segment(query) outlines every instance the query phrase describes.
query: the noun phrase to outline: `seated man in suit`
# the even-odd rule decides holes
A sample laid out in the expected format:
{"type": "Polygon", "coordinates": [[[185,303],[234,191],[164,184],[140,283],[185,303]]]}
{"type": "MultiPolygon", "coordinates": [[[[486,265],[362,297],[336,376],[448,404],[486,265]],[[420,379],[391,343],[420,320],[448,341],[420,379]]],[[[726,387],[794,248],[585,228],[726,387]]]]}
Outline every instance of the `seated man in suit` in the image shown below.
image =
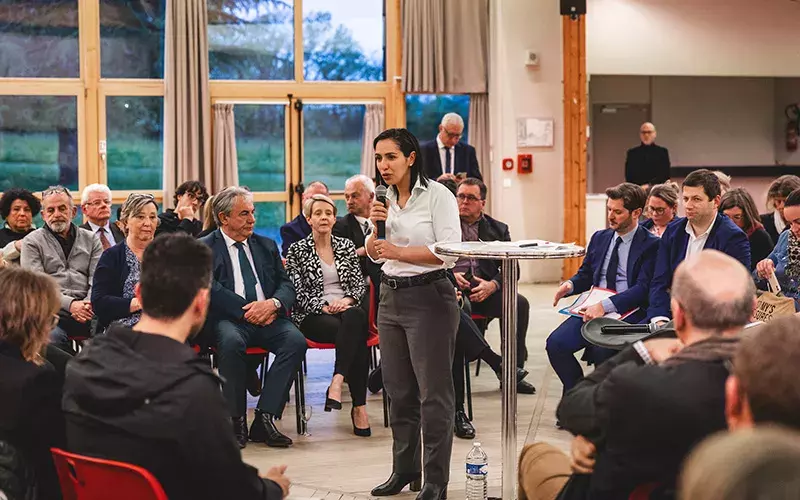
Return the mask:
{"type": "Polygon", "coordinates": [[[374,200],[375,184],[368,176],[359,174],[349,178],[345,184],[345,199],[347,204],[348,214],[338,219],[333,229],[333,235],[349,239],[354,242],[363,274],[370,278],[376,290],[376,299],[379,295],[381,265],[373,262],[367,258],[364,246],[366,235],[371,231],[372,225],[368,217],[374,200]]]}
{"type": "Polygon", "coordinates": [[[103,251],[125,239],[123,232],[114,224],[110,222],[111,215],[112,197],[111,192],[108,186],[101,184],[92,184],[84,188],[81,198],[81,208],[88,221],[79,227],[92,232],[98,239],[101,243],[103,251]]]}
{"type": "Polygon", "coordinates": [[[288,391],[307,348],[305,338],[287,317],[295,299],[295,290],[286,273],[274,241],[253,233],[255,222],[255,211],[251,193],[242,187],[229,187],[218,193],[213,202],[213,214],[219,229],[200,240],[213,249],[213,279],[208,327],[216,336],[217,356],[220,375],[225,379],[223,391],[233,423],[235,436],[240,447],[244,449],[248,440],[246,416],[246,347],[259,346],[275,355],[259,399],[254,420],[249,432],[249,440],[256,442],[264,442],[271,447],[289,447],[293,442],[276,428],[273,418],[282,414],[288,391]]]}
{"type": "Polygon", "coordinates": [[[736,259],[749,269],[751,261],[750,244],[746,234],[732,221],[726,216],[718,212],[721,195],[721,188],[718,178],[710,170],[700,169],[690,173],[682,183],[682,193],[686,217],[677,219],[669,225],[662,236],[659,246],[654,274],[650,289],[647,319],[657,322],[665,322],[671,317],[669,291],[675,270],[683,260],[705,249],[713,249],[718,250],[736,259]]]}
{"type": "MultiPolygon", "coordinates": [[[[502,303],[500,261],[463,258],[458,260],[453,270],[458,286],[471,303],[472,312],[490,318],[502,318],[502,303]]],[[[511,241],[507,225],[488,216],[484,212],[487,189],[484,183],[479,179],[468,177],[459,184],[457,194],[463,241],[511,241]]],[[[517,348],[517,368],[524,368],[527,352],[525,344],[530,310],[530,305],[526,298],[518,293],[517,348]]],[[[520,379],[517,385],[518,394],[535,394],[534,386],[520,379]]]]}
{"type": "Polygon", "coordinates": [[[583,370],[573,354],[582,349],[590,348],[585,359],[598,364],[617,352],[589,345],[581,334],[581,327],[585,321],[611,313],[623,313],[640,308],[626,319],[635,323],[644,317],[648,296],[648,290],[653,274],[659,239],[637,223],[646,203],[646,195],[643,189],[631,183],[624,183],[606,190],[608,229],[597,231],[590,240],[583,263],[576,274],[569,280],[561,284],[555,295],[554,306],[561,298],[582,293],[594,286],[614,290],[618,293],[614,296],[587,308],[583,318],[569,317],[547,338],[546,348],[551,365],[563,383],[563,394],[567,393],[583,375],[583,370]]]}
{"type": "Polygon", "coordinates": [[[464,123],[462,117],[455,113],[448,113],[443,116],[441,123],[438,128],[439,132],[435,140],[423,142],[420,146],[426,176],[431,179],[436,179],[443,174],[452,174],[483,180],[478,163],[475,148],[467,144],[459,142],[464,130],[464,123]]]}
{"type": "MultiPolygon", "coordinates": [[[[301,212],[297,217],[280,227],[280,235],[282,240],[281,251],[281,255],[285,257],[291,244],[301,240],[311,233],[311,227],[301,212]]],[[[329,196],[329,191],[327,185],[321,181],[312,181],[305,189],[302,194],[301,207],[304,206],[306,201],[316,194],[323,194],[329,196]]]]}

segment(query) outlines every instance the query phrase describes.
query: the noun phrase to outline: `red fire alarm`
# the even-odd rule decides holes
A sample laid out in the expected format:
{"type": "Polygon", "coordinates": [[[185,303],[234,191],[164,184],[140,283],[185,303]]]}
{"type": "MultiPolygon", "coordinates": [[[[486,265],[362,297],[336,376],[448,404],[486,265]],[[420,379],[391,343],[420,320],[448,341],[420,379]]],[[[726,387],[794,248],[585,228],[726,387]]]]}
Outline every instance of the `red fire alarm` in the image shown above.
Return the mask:
{"type": "Polygon", "coordinates": [[[523,174],[528,174],[532,173],[533,169],[533,163],[532,154],[518,154],[518,173],[523,174]]]}
{"type": "Polygon", "coordinates": [[[502,169],[506,171],[509,171],[514,169],[514,165],[513,158],[504,158],[502,164],[502,169]]]}

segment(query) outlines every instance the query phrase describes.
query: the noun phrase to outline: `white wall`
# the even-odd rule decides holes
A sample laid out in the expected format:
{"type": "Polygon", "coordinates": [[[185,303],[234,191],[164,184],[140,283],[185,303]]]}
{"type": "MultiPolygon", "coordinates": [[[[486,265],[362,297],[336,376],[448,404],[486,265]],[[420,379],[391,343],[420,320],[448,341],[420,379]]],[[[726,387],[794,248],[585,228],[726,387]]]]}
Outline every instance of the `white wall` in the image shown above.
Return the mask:
{"type": "MultiPolygon", "coordinates": [[[[561,21],[558,2],[554,0],[496,0],[491,2],[490,93],[490,106],[492,137],[492,163],[491,167],[492,205],[489,213],[510,225],[510,231],[513,239],[536,238],[560,241],[563,236],[563,103],[561,40],[561,21]],[[525,175],[503,171],[501,164],[503,157],[513,157],[516,165],[516,117],[551,117],[555,119],[555,142],[553,148],[528,150],[534,157],[534,173],[525,175]],[[525,50],[536,50],[542,56],[539,69],[528,69],[523,65],[525,50]],[[510,186],[504,187],[504,181],[510,181],[510,186]]],[[[522,262],[521,279],[527,282],[554,282],[560,279],[562,262],[558,261],[522,262]]]]}
{"type": "Polygon", "coordinates": [[[589,74],[644,75],[751,76],[800,76],[800,51],[798,47],[800,19],[800,3],[787,0],[588,0],[587,29],[587,65],[589,74]]]}

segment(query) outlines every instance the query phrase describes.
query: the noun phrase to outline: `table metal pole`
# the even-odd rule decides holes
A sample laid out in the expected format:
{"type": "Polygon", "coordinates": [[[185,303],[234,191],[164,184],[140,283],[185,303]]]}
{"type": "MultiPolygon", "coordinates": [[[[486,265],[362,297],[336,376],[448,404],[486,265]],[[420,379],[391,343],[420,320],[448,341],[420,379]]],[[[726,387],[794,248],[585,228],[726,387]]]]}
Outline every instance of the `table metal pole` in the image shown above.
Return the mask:
{"type": "Polygon", "coordinates": [[[516,377],[517,355],[517,341],[516,332],[517,320],[518,266],[516,259],[503,259],[502,264],[502,295],[503,313],[501,329],[501,341],[503,377],[502,408],[502,500],[516,500],[517,434],[517,386],[516,377]]]}

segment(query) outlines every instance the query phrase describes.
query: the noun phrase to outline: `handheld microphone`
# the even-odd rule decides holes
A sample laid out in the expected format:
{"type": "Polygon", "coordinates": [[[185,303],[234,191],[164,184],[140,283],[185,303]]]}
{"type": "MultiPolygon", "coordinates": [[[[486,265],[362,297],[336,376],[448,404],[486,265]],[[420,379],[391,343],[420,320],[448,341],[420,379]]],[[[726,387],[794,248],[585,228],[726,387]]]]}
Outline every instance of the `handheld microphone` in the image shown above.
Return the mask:
{"type": "MultiPolygon", "coordinates": [[[[386,186],[382,185],[378,185],[375,190],[376,200],[386,206],[386,196],[388,190],[386,186]]],[[[386,240],[386,230],[385,221],[377,221],[376,227],[377,233],[377,238],[382,240],[386,240]]]]}

